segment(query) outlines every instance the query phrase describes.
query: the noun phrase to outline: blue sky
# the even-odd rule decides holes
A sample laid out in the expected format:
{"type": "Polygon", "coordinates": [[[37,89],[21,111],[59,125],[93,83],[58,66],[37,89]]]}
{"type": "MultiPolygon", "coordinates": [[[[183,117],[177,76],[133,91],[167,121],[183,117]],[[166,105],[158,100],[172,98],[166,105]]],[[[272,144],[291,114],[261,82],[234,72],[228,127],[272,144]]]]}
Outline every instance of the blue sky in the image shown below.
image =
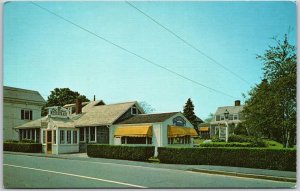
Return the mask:
{"type": "Polygon", "coordinates": [[[131,2],[137,7],[215,60],[247,80],[250,84],[244,82],[194,50],[124,2],[36,2],[40,5],[90,31],[156,63],[200,83],[230,95],[234,98],[218,93],[198,85],[151,64],[116,47],[100,39],[28,2],[9,2],[4,5],[4,60],[3,75],[4,85],[40,91],[45,100],[52,89],[66,87],[85,95],[91,100],[95,94],[97,99],[102,99],[107,103],[114,103],[134,100],[147,102],[158,112],[181,111],[187,99],[191,98],[195,106],[195,113],[201,118],[205,119],[210,113],[215,113],[217,106],[233,105],[235,98],[244,101],[241,93],[247,93],[255,84],[260,82],[262,75],[262,63],[255,58],[257,54],[262,54],[270,45],[275,44],[271,37],[277,36],[281,39],[291,26],[289,37],[291,43],[296,44],[296,5],[292,2],[152,2],[131,2]]]}

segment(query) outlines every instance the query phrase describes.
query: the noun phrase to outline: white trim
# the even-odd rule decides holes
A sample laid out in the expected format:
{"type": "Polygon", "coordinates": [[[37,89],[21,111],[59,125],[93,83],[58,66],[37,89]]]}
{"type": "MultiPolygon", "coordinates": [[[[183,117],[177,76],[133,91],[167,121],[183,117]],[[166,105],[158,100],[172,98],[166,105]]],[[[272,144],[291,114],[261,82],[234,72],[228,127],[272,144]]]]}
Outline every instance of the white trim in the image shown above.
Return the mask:
{"type": "Polygon", "coordinates": [[[86,141],[86,128],[84,127],[80,128],[79,129],[79,143],[85,143],[86,141]],[[80,135],[81,129],[83,129],[83,138],[84,138],[82,142],[80,139],[81,133],[80,135]]]}
{"type": "Polygon", "coordinates": [[[96,126],[92,126],[94,127],[89,127],[89,143],[96,143],[97,139],[96,141],[97,134],[96,131],[97,133],[97,129],[96,126]],[[91,141],[91,135],[90,130],[91,128],[95,128],[95,140],[93,141],[91,141]]]}

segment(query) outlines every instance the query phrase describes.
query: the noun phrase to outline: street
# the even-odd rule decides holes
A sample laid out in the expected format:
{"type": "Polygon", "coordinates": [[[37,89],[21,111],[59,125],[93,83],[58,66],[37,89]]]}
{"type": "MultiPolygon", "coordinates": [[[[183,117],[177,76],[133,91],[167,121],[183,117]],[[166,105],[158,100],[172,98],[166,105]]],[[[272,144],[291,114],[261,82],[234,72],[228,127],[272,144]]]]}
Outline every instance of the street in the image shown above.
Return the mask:
{"type": "Polygon", "coordinates": [[[295,188],[295,183],[256,179],[207,174],[195,172],[162,168],[149,167],[112,163],[107,163],[88,160],[73,160],[57,158],[42,157],[8,154],[3,154],[3,180],[5,188],[295,188]]]}

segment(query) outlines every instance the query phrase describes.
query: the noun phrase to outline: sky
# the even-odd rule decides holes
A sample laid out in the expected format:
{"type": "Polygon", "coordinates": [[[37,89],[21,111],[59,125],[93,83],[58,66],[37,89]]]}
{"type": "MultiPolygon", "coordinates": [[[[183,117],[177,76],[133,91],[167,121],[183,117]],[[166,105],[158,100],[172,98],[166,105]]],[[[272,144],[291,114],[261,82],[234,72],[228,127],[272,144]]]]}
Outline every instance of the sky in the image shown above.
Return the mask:
{"type": "Polygon", "coordinates": [[[159,25],[125,2],[68,2],[34,2],[45,9],[28,2],[8,2],[4,4],[3,35],[4,44],[3,85],[39,91],[45,100],[54,88],[69,88],[92,99],[95,94],[97,99],[102,99],[107,104],[137,100],[147,102],[157,112],[163,112],[182,111],[187,99],[191,98],[194,104],[196,115],[203,119],[207,118],[210,113],[214,113],[218,107],[233,105],[235,100],[239,99],[244,103],[243,93],[247,94],[255,85],[261,81],[263,75],[262,62],[256,59],[256,55],[262,55],[269,45],[274,45],[273,37],[283,38],[284,33],[288,33],[291,44],[296,44],[296,4],[292,2],[196,2],[159,2],[130,2],[136,7],[159,23],[159,25]],[[198,52],[163,28],[163,26],[201,51],[198,52]],[[118,46],[115,46],[102,39],[104,38],[118,46]],[[135,54],[127,53],[123,48],[135,54]],[[146,61],[138,56],[143,57],[152,63],[146,61]],[[230,72],[226,70],[221,66],[228,68],[230,72]]]}

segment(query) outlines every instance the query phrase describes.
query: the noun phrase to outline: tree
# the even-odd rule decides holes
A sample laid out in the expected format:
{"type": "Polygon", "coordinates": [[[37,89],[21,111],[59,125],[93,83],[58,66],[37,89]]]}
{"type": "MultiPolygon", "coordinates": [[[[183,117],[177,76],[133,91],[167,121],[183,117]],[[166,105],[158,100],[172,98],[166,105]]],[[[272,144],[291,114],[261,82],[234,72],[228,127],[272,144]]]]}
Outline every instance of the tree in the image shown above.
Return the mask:
{"type": "Polygon", "coordinates": [[[194,128],[199,135],[196,119],[196,116],[194,112],[194,106],[191,100],[191,98],[188,98],[188,99],[184,107],[183,112],[184,116],[193,124],[194,128]]]}
{"type": "Polygon", "coordinates": [[[143,109],[146,114],[153,113],[155,110],[155,108],[154,108],[149,104],[145,101],[142,101],[138,103],[142,109],[143,109]]]}
{"type": "Polygon", "coordinates": [[[263,62],[264,80],[249,92],[249,99],[247,100],[244,108],[245,124],[248,128],[251,134],[258,136],[266,136],[281,142],[285,147],[289,147],[295,144],[296,130],[296,80],[297,76],[296,69],[296,57],[295,46],[289,44],[287,36],[285,34],[283,42],[274,38],[276,45],[274,46],[269,46],[269,49],[262,55],[258,55],[256,58],[263,62]]]}
{"type": "Polygon", "coordinates": [[[210,123],[213,119],[214,115],[213,113],[210,113],[206,119],[204,120],[206,123],[210,123]]]}
{"type": "Polygon", "coordinates": [[[78,92],[70,90],[69,88],[55,88],[48,97],[44,108],[42,108],[42,116],[43,116],[47,115],[46,107],[57,106],[63,106],[67,104],[74,103],[75,103],[76,99],[80,99],[83,102],[90,101],[84,95],[80,95],[78,92]]]}

